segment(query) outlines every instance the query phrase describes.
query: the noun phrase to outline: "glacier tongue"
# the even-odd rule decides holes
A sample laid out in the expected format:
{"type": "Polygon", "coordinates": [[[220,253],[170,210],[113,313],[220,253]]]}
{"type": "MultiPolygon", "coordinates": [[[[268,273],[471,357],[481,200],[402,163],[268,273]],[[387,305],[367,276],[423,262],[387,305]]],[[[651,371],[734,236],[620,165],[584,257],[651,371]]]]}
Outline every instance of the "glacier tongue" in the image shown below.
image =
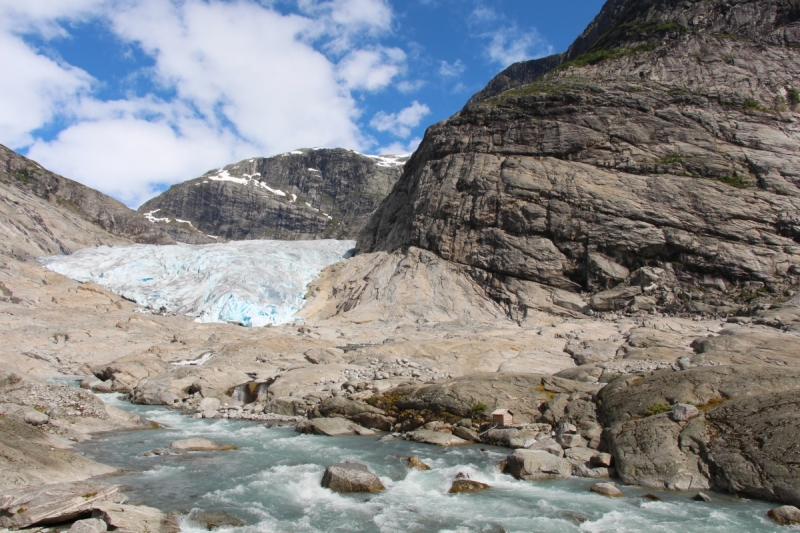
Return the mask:
{"type": "Polygon", "coordinates": [[[317,277],[322,269],[351,255],[356,241],[319,240],[315,241],[262,241],[234,241],[223,244],[158,246],[154,245],[106,246],[81,250],[72,255],[47,257],[37,260],[45,267],[80,282],[93,282],[140,305],[195,317],[197,322],[234,322],[249,326],[260,326],[290,322],[293,316],[303,305],[306,286],[317,277]]]}

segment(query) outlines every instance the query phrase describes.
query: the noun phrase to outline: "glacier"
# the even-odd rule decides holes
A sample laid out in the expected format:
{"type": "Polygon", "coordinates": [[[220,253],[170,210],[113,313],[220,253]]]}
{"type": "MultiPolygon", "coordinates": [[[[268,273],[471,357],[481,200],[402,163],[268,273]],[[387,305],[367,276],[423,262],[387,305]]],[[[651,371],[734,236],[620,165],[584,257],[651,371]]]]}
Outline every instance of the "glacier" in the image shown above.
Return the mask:
{"type": "Polygon", "coordinates": [[[356,241],[319,240],[313,241],[286,241],[254,240],[202,245],[132,245],[83,249],[73,254],[39,258],[39,263],[51,270],[81,282],[92,282],[144,307],[195,317],[197,322],[228,322],[255,327],[293,322],[293,316],[302,308],[307,285],[327,266],[352,256],[356,241]]]}

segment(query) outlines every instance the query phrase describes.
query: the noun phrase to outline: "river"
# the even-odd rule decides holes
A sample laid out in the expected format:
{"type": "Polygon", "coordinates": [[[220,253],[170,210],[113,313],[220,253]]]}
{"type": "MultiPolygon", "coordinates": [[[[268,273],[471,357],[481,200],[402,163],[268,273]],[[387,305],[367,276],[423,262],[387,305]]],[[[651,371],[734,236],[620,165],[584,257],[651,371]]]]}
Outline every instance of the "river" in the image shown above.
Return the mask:
{"type": "MultiPolygon", "coordinates": [[[[185,513],[193,509],[222,510],[244,521],[248,526],[218,530],[227,533],[286,532],[464,532],[561,532],[670,532],[768,532],[785,530],[764,517],[771,504],[712,493],[713,503],[694,502],[688,493],[668,493],[633,487],[621,487],[626,497],[611,499],[591,493],[588,489],[595,481],[577,478],[554,482],[522,482],[500,472],[497,465],[511,451],[479,444],[448,449],[399,440],[380,442],[377,437],[328,437],[297,434],[291,427],[274,427],[233,420],[196,420],[161,407],[130,405],[119,395],[100,395],[106,402],[158,422],[164,429],[99,435],[78,450],[90,458],[126,470],[108,480],[126,486],[132,502],[185,513]],[[326,465],[348,459],[364,463],[381,478],[387,490],[379,494],[339,495],[319,486],[326,465]],[[235,451],[145,457],[144,453],[188,437],[202,437],[236,445],[235,451]],[[491,489],[477,494],[447,494],[451,483],[459,472],[491,485],[491,489]],[[415,454],[431,467],[430,471],[409,470],[402,458],[415,454]],[[663,501],[649,501],[642,496],[655,493],[663,501]]],[[[184,516],[180,520],[183,531],[192,533],[206,530],[184,516]]]]}

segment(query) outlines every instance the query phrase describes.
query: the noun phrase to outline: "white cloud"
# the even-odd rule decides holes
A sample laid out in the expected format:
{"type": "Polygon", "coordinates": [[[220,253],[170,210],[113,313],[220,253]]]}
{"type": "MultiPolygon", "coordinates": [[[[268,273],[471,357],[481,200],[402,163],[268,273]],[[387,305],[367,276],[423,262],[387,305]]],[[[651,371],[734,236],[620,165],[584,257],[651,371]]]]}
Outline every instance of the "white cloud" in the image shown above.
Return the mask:
{"type": "Polygon", "coordinates": [[[338,65],[338,75],[348,89],[357,89],[371,91],[380,90],[388,86],[401,71],[406,57],[404,52],[397,48],[382,48],[373,50],[358,50],[347,55],[338,65]]]}
{"type": "Polygon", "coordinates": [[[376,152],[381,155],[401,155],[413,153],[418,147],[422,140],[422,137],[416,137],[405,143],[399,142],[395,142],[383,147],[379,148],[376,152]]]}
{"type": "Polygon", "coordinates": [[[439,73],[444,77],[455,77],[459,76],[465,72],[466,67],[460,59],[458,59],[453,63],[449,63],[446,61],[441,61],[440,66],[439,73]]]}
{"type": "Polygon", "coordinates": [[[504,67],[520,61],[541,57],[552,54],[552,46],[546,43],[535,29],[522,32],[516,28],[510,28],[491,33],[486,35],[490,40],[487,50],[487,54],[490,60],[504,67]]]}
{"type": "Polygon", "coordinates": [[[417,91],[421,89],[427,83],[423,80],[404,80],[396,83],[396,88],[401,92],[405,94],[409,94],[417,91]]]}
{"type": "Polygon", "coordinates": [[[31,132],[49,122],[57,114],[67,112],[77,101],[80,95],[89,91],[93,80],[86,72],[68,65],[61,64],[30,49],[20,38],[5,32],[0,32],[0,80],[0,138],[3,142],[12,146],[25,146],[32,142],[31,132]]]}
{"type": "MultiPolygon", "coordinates": [[[[301,0],[301,15],[285,15],[249,0],[58,0],[0,0],[0,70],[14,75],[0,77],[0,142],[15,148],[28,148],[28,155],[52,170],[97,188],[135,206],[151,196],[156,186],[190,179],[207,170],[244,157],[277,153],[303,146],[338,146],[366,150],[375,142],[362,134],[356,122],[361,112],[351,90],[378,91],[390,85],[405,70],[406,54],[399,48],[380,47],[371,36],[391,31],[392,11],[385,0],[301,0]],[[99,82],[83,71],[38,52],[14,34],[10,27],[16,25],[45,39],[69,35],[69,20],[95,20],[107,25],[120,41],[140,48],[155,61],[153,67],[132,74],[148,78],[175,96],[164,99],[153,97],[104,102],[94,97],[93,88],[99,82]],[[68,125],[52,140],[34,139],[31,133],[58,118],[66,119],[68,125]],[[347,43],[346,52],[336,48],[347,43]]],[[[417,103],[395,115],[388,131],[406,138],[429,109],[417,103]]]]}
{"type": "Polygon", "coordinates": [[[411,129],[416,127],[420,124],[422,119],[430,113],[430,109],[427,105],[414,101],[410,106],[396,113],[390,114],[383,112],[378,112],[373,118],[370,123],[373,128],[381,132],[389,132],[398,137],[405,138],[411,135],[411,129]]]}

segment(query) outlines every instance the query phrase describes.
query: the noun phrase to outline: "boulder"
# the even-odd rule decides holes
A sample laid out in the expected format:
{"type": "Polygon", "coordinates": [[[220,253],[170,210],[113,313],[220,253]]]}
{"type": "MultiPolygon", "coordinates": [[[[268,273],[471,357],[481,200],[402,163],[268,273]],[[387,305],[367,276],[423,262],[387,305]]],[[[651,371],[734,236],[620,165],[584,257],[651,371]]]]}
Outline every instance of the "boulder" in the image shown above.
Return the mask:
{"type": "Polygon", "coordinates": [[[541,430],[536,428],[526,429],[523,430],[514,428],[496,428],[483,432],[479,438],[480,442],[500,446],[512,448],[522,448],[539,434],[541,430]]]}
{"type": "Polygon", "coordinates": [[[599,494],[609,497],[620,497],[624,495],[614,483],[598,483],[590,487],[590,491],[599,494]]]}
{"type": "Polygon", "coordinates": [[[465,440],[449,433],[439,431],[435,431],[423,429],[419,429],[409,434],[409,436],[413,441],[445,447],[470,444],[470,441],[465,440]]]}
{"type": "Polygon", "coordinates": [[[611,258],[599,253],[594,252],[588,254],[588,264],[590,273],[593,277],[597,278],[600,283],[607,286],[624,279],[628,277],[629,271],[627,268],[615,262],[611,258]]]}
{"type": "Polygon", "coordinates": [[[317,418],[302,422],[296,426],[295,430],[300,433],[330,436],[359,435],[373,435],[376,433],[344,418],[317,418]]]}
{"type": "Polygon", "coordinates": [[[478,433],[469,427],[458,426],[453,429],[453,435],[468,441],[477,442],[481,440],[481,438],[478,433]]]}
{"type": "Polygon", "coordinates": [[[179,533],[180,529],[174,516],[166,514],[155,508],[144,506],[136,506],[107,502],[103,502],[94,506],[93,517],[101,519],[107,523],[110,530],[122,533],[179,533]]]}
{"type": "Polygon", "coordinates": [[[480,482],[468,479],[457,479],[454,480],[450,489],[448,492],[452,494],[455,493],[464,493],[462,492],[471,493],[480,492],[491,488],[490,485],[480,482]]]}
{"type": "Polygon", "coordinates": [[[16,491],[5,491],[0,497],[0,527],[19,529],[34,526],[67,522],[92,511],[99,502],[123,502],[126,498],[120,493],[118,485],[106,485],[88,481],[86,482],[66,483],[24,488],[16,491]]]}
{"type": "Polygon", "coordinates": [[[800,510],[796,507],[787,505],[771,509],[767,513],[768,517],[779,525],[783,525],[800,524],[800,510]]]}
{"type": "Polygon", "coordinates": [[[629,286],[596,293],[590,300],[591,309],[602,312],[615,311],[624,309],[634,301],[635,297],[642,293],[641,287],[637,286],[629,286]]]}
{"type": "Polygon", "coordinates": [[[615,358],[619,343],[615,343],[607,341],[592,340],[586,341],[572,341],[568,343],[564,350],[571,355],[577,365],[585,365],[599,363],[611,360],[615,358]]]}
{"type": "Polygon", "coordinates": [[[695,501],[707,502],[711,502],[712,500],[708,495],[702,492],[698,492],[698,493],[694,495],[691,499],[695,501]]]}
{"type": "Polygon", "coordinates": [[[203,525],[208,531],[224,528],[231,528],[244,527],[246,523],[224,511],[218,510],[209,511],[199,510],[193,510],[189,515],[189,519],[194,522],[203,525]]]}
{"type": "Polygon", "coordinates": [[[98,393],[109,393],[113,392],[113,381],[101,381],[97,380],[99,381],[93,383],[91,391],[98,393]]]}
{"type": "Polygon", "coordinates": [[[363,492],[374,493],[382,491],[386,488],[377,476],[371,472],[367,466],[359,463],[347,462],[329,465],[326,469],[321,484],[324,487],[340,493],[352,493],[363,492]]]}
{"type": "Polygon", "coordinates": [[[213,418],[217,417],[219,408],[221,407],[221,401],[216,398],[203,398],[197,408],[197,412],[203,413],[203,418],[213,418]]]}
{"type": "Polygon", "coordinates": [[[74,522],[67,533],[99,533],[106,532],[108,527],[105,521],[98,518],[91,518],[74,522]]]}
{"type": "Polygon", "coordinates": [[[700,412],[694,405],[682,403],[678,403],[673,407],[672,416],[673,420],[680,422],[684,422],[689,420],[692,418],[699,416],[700,412]]]}
{"type": "Polygon", "coordinates": [[[23,418],[26,423],[36,426],[45,425],[50,421],[50,417],[44,413],[31,409],[24,414],[23,418]]]}
{"type": "Polygon", "coordinates": [[[800,368],[790,366],[754,365],[699,366],[678,372],[666,370],[643,376],[624,376],[611,382],[598,395],[600,410],[606,426],[605,437],[614,458],[617,473],[625,483],[670,490],[704,490],[714,489],[792,504],[800,504],[800,472],[794,465],[798,459],[793,451],[800,428],[800,419],[795,415],[800,408],[800,368]],[[674,404],[693,404],[703,415],[678,423],[672,419],[674,404]]]}
{"type": "Polygon", "coordinates": [[[217,451],[235,450],[237,448],[233,445],[217,442],[201,438],[190,438],[173,442],[170,446],[171,449],[177,452],[217,451]]]}
{"type": "Polygon", "coordinates": [[[430,467],[419,458],[415,456],[412,456],[407,458],[406,462],[409,467],[412,468],[425,471],[430,470],[430,467]]]}
{"type": "Polygon", "coordinates": [[[612,466],[613,462],[613,456],[608,453],[595,453],[590,459],[591,464],[595,466],[606,467],[612,466]]]}
{"type": "Polygon", "coordinates": [[[570,478],[572,471],[572,467],[569,462],[545,451],[537,450],[522,450],[517,450],[506,458],[506,467],[508,472],[517,479],[526,480],[542,480],[565,479],[570,478]]]}

